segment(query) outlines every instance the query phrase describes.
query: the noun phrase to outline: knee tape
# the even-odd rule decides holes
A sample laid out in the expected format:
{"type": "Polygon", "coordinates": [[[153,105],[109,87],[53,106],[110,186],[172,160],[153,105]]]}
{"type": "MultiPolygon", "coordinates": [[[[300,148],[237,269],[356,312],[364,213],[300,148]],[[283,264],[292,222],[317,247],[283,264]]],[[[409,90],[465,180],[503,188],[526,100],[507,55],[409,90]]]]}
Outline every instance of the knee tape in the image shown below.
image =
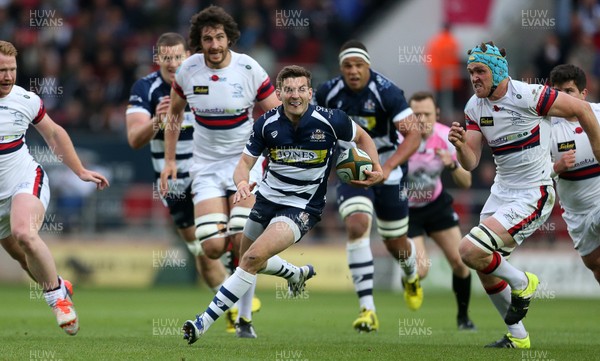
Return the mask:
{"type": "Polygon", "coordinates": [[[191,242],[185,242],[187,247],[191,253],[195,256],[199,256],[204,255],[204,252],[202,248],[201,242],[197,240],[195,240],[191,242]]]}
{"type": "Polygon", "coordinates": [[[195,236],[200,243],[208,239],[218,237],[222,237],[226,236],[228,217],[224,214],[218,213],[214,213],[199,217],[195,219],[196,230],[195,231],[195,236]]]}
{"type": "Polygon", "coordinates": [[[243,207],[236,207],[232,209],[230,218],[228,224],[228,230],[229,234],[237,233],[243,231],[245,225],[251,212],[251,208],[243,207]]]}
{"type": "Polygon", "coordinates": [[[357,212],[366,213],[372,216],[373,212],[373,205],[370,199],[366,197],[358,196],[360,197],[353,197],[342,202],[339,207],[339,212],[342,218],[343,219],[352,214],[357,212]]]}
{"type": "Polygon", "coordinates": [[[389,221],[385,221],[377,218],[377,229],[379,234],[385,239],[393,238],[397,238],[407,234],[408,230],[408,220],[409,222],[408,216],[400,220],[389,221]]]}
{"type": "Polygon", "coordinates": [[[483,224],[479,224],[478,226],[472,228],[466,237],[471,242],[487,253],[491,254],[495,251],[497,251],[504,247],[504,243],[498,235],[483,224]]]}

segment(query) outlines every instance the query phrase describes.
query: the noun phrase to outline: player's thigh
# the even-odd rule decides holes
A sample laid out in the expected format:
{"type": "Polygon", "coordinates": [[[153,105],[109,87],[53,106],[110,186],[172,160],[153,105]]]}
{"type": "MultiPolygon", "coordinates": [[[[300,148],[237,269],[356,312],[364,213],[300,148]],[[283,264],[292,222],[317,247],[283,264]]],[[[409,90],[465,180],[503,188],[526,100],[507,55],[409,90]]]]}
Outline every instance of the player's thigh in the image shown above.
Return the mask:
{"type": "Polygon", "coordinates": [[[586,255],[581,257],[584,264],[587,268],[595,272],[600,272],[600,246],[599,246],[590,253],[586,255]]]}
{"type": "Polygon", "coordinates": [[[12,201],[10,220],[10,225],[12,234],[17,236],[20,241],[22,237],[29,235],[36,234],[44,221],[45,213],[45,208],[41,200],[37,197],[31,194],[25,193],[18,193],[13,196],[12,201]]]}

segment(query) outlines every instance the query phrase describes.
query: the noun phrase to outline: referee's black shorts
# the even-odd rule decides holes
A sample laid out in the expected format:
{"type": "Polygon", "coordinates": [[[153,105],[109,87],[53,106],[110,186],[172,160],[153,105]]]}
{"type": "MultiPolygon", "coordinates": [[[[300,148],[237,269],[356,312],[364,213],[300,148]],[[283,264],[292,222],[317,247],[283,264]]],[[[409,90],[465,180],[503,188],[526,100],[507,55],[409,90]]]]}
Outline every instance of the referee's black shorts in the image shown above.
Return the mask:
{"type": "Polygon", "coordinates": [[[438,197],[438,198],[426,206],[409,209],[409,224],[408,237],[422,236],[433,232],[445,230],[453,227],[459,225],[459,220],[458,215],[453,208],[453,199],[451,195],[444,190],[438,197]]]}

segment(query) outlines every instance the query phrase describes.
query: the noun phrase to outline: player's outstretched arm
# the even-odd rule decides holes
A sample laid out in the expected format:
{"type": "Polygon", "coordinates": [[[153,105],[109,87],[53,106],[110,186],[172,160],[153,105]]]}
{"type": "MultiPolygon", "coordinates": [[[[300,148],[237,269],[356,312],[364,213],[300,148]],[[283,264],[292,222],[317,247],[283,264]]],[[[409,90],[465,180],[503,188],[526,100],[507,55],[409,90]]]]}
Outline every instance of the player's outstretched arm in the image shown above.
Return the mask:
{"type": "Polygon", "coordinates": [[[600,160],[600,125],[589,103],[585,101],[561,92],[559,92],[557,97],[547,115],[566,118],[575,117],[578,119],[588,138],[591,144],[594,155],[597,160],[600,160]]]}
{"type": "Polygon", "coordinates": [[[43,137],[52,152],[82,180],[96,183],[97,189],[101,190],[109,186],[109,182],[102,174],[86,169],[82,164],[76,152],[72,142],[68,134],[61,126],[57,124],[46,114],[42,120],[35,125],[36,128],[43,137]]]}
{"type": "Polygon", "coordinates": [[[234,171],[233,178],[235,185],[236,183],[237,190],[234,196],[233,200],[234,204],[240,201],[249,197],[252,191],[256,185],[256,182],[249,184],[249,175],[250,171],[256,162],[258,158],[242,153],[239,161],[234,171]]]}
{"type": "Polygon", "coordinates": [[[380,183],[384,180],[383,171],[380,163],[379,162],[379,157],[376,146],[372,139],[365,130],[357,126],[357,132],[354,141],[357,145],[357,147],[367,153],[373,162],[373,170],[371,171],[365,170],[364,172],[368,178],[363,181],[352,180],[353,185],[367,187],[380,183]]]}

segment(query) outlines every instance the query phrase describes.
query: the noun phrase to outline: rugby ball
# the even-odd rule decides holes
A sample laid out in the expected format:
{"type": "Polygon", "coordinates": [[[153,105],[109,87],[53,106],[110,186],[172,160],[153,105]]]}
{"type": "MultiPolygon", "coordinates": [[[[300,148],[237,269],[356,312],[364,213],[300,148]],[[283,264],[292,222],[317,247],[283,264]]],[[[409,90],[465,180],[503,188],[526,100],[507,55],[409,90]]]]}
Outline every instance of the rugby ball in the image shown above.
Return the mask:
{"type": "Polygon", "coordinates": [[[364,180],[368,177],[363,173],[366,170],[372,171],[373,167],[372,160],[366,152],[357,148],[350,148],[341,152],[336,163],[336,172],[341,181],[345,183],[350,183],[354,180],[364,180]]]}

